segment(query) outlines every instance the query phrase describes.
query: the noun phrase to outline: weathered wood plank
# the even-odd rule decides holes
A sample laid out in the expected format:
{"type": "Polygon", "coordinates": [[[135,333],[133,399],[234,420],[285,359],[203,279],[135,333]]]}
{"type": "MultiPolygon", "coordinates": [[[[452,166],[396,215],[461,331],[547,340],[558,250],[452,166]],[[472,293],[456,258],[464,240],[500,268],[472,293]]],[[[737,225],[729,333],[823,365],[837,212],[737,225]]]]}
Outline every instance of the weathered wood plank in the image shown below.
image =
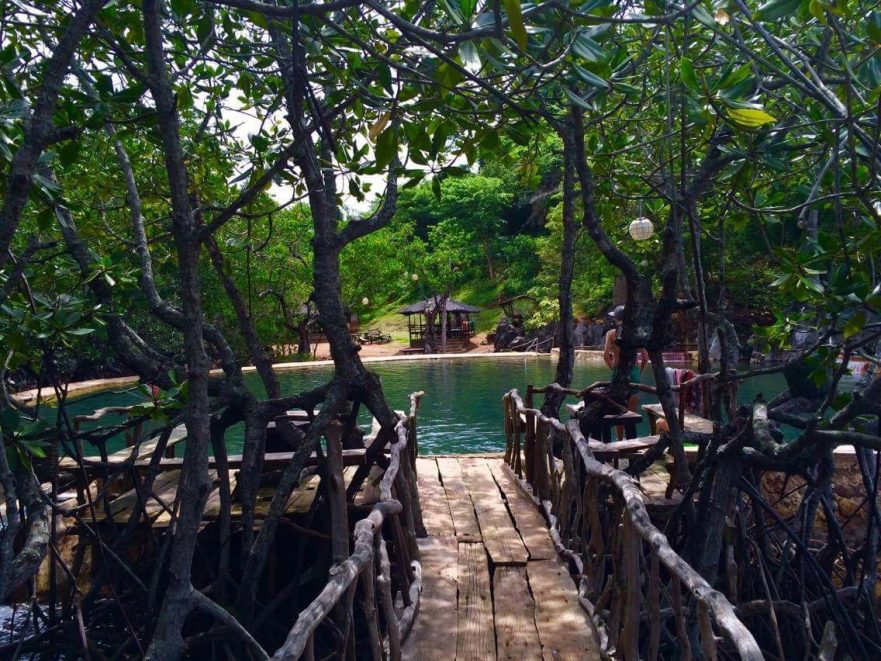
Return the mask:
{"type": "MultiPolygon", "coordinates": [[[[304,513],[308,512],[317,494],[320,481],[320,478],[316,475],[311,475],[304,480],[292,493],[285,510],[287,514],[298,513],[304,513]]],[[[270,500],[275,491],[274,487],[270,495],[270,500]]]]}
{"type": "Polygon", "coordinates": [[[464,482],[460,465],[457,458],[439,458],[437,462],[446,495],[448,500],[457,539],[461,541],[481,541],[481,534],[470,494],[464,482]]]}
{"type": "Polygon", "coordinates": [[[483,541],[494,565],[525,564],[530,556],[516,529],[485,459],[463,458],[460,462],[466,486],[469,490],[477,516],[483,541]]]}
{"type": "Polygon", "coordinates": [[[487,460],[488,465],[499,487],[502,491],[509,510],[513,516],[516,527],[529,553],[529,560],[545,560],[557,558],[556,551],[545,521],[535,506],[522,491],[509,471],[505,469],[503,461],[487,460]]]}
{"type": "MultiPolygon", "coordinates": [[[[138,501],[138,493],[133,489],[129,489],[110,502],[110,512],[115,522],[124,522],[130,515],[138,501]]],[[[156,493],[163,493],[169,484],[173,484],[175,489],[181,471],[171,471],[158,473],[153,482],[152,490],[156,493]]],[[[102,500],[96,500],[95,505],[96,520],[103,521],[106,517],[102,500]]],[[[146,509],[149,513],[149,503],[154,501],[148,496],[146,509]]],[[[87,511],[87,520],[91,519],[87,511]]]]}
{"type": "MultiPolygon", "coordinates": [[[[135,459],[149,466],[149,460],[159,442],[159,436],[149,441],[143,442],[138,448],[135,459]]],[[[122,465],[128,460],[132,452],[132,447],[126,447],[108,455],[108,465],[122,465]]],[[[179,425],[172,430],[165,449],[167,450],[186,440],[186,430],[185,425],[179,425]]],[[[79,465],[74,457],[68,457],[61,458],[58,466],[60,471],[70,471],[78,469],[79,465]]],[[[84,458],[96,462],[101,460],[100,456],[89,456],[84,458]]],[[[91,469],[93,473],[96,469],[91,469]]]]}
{"type": "Polygon", "coordinates": [[[454,537],[428,537],[418,540],[423,573],[423,590],[420,601],[420,611],[413,629],[404,646],[402,656],[405,661],[447,661],[456,657],[456,647],[458,572],[458,544],[454,537]]]}
{"type": "MultiPolygon", "coordinates": [[[[208,519],[215,519],[220,516],[221,504],[220,491],[219,486],[213,490],[208,499],[205,507],[203,511],[203,518],[208,519]]],[[[230,490],[231,494],[235,490],[237,482],[237,472],[229,471],[230,490]]]]}
{"type": "Polygon", "coordinates": [[[416,461],[417,465],[417,481],[424,524],[428,535],[442,537],[455,537],[455,529],[449,503],[443,486],[439,478],[437,462],[433,459],[418,458],[416,461]]]}
{"type": "MultiPolygon", "coordinates": [[[[172,522],[172,514],[175,510],[175,507],[180,476],[178,474],[178,478],[168,484],[160,491],[154,487],[154,497],[147,501],[145,509],[152,522],[153,527],[168,527],[172,522]]],[[[214,470],[209,470],[208,477],[212,484],[216,484],[217,480],[217,472],[214,470]]]]}
{"type": "Polygon", "coordinates": [[[591,625],[578,601],[576,588],[566,569],[555,560],[531,562],[527,565],[527,575],[535,603],[535,622],[542,645],[544,659],[565,660],[601,659],[599,645],[591,625]]]}
{"type": "Polygon", "coordinates": [[[496,648],[493,619],[493,612],[488,562],[485,548],[482,543],[460,542],[458,546],[458,578],[459,584],[457,614],[456,659],[460,661],[483,661],[494,658],[496,648]]]}
{"type": "Polygon", "coordinates": [[[529,589],[525,567],[496,567],[493,578],[493,597],[498,659],[523,660],[542,660],[542,649],[535,623],[535,605],[529,589]]]}
{"type": "MultiPolygon", "coordinates": [[[[684,416],[684,427],[686,430],[704,433],[712,433],[713,429],[713,425],[712,421],[697,415],[686,412],[684,416]]],[[[665,418],[661,404],[647,404],[642,406],[643,410],[649,415],[652,428],[654,431],[657,420],[665,418]]]]}

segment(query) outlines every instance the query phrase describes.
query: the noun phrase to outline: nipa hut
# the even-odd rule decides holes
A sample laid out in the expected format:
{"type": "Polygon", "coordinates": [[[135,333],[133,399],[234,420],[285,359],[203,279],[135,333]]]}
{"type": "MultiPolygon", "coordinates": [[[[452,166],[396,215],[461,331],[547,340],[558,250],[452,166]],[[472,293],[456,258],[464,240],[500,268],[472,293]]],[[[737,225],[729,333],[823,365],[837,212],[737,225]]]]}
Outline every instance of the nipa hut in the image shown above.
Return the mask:
{"type": "MultiPolygon", "coordinates": [[[[447,351],[463,351],[469,339],[474,333],[474,325],[469,316],[480,312],[479,308],[449,298],[446,303],[446,322],[447,351]]],[[[441,308],[441,296],[435,296],[419,302],[400,308],[398,313],[407,316],[410,347],[414,349],[424,348],[426,337],[430,334],[426,314],[441,308]]],[[[435,314],[433,319],[434,329],[434,336],[438,345],[434,350],[440,350],[442,322],[440,314],[435,314]]]]}

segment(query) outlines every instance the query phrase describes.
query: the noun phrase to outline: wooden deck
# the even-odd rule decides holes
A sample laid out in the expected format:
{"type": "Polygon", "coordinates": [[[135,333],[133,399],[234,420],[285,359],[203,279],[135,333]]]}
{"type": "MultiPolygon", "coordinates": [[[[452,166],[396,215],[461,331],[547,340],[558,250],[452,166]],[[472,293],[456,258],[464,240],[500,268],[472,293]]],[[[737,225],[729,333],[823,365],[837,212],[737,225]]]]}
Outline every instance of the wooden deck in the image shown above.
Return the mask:
{"type": "Polygon", "coordinates": [[[532,502],[523,494],[500,457],[460,457],[417,458],[417,478],[424,521],[429,537],[419,540],[424,584],[420,613],[404,648],[404,659],[472,660],[499,659],[600,659],[597,637],[578,600],[576,587],[564,565],[559,560],[544,521],[532,502]]]}
{"type": "MultiPolygon", "coordinates": [[[[713,432],[713,424],[711,420],[686,412],[684,415],[684,427],[686,430],[710,434],[713,432]]],[[[647,404],[642,407],[649,417],[651,434],[657,434],[657,422],[661,419],[665,419],[661,404],[647,404]]]]}

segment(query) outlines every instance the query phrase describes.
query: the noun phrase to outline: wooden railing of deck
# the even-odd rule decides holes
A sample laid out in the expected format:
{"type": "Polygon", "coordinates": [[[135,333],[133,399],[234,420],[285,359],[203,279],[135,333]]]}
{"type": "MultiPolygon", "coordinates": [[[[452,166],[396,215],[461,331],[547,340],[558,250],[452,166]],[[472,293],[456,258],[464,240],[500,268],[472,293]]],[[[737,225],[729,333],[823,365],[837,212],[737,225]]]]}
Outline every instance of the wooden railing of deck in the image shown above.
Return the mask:
{"type": "MultiPolygon", "coordinates": [[[[387,648],[389,660],[398,661],[401,657],[401,642],[407,637],[417,614],[422,587],[422,572],[415,543],[416,527],[414,520],[418,513],[415,476],[416,438],[416,417],[422,392],[410,394],[410,411],[400,418],[395,429],[397,441],[391,444],[389,462],[380,482],[380,497],[367,516],[355,524],[353,550],[350,556],[331,568],[329,582],[315,599],[301,612],[282,646],[273,655],[273,659],[314,659],[314,636],[317,628],[326,618],[342,616],[346,639],[337,649],[346,650],[354,643],[353,604],[358,596],[366,621],[372,658],[378,660],[385,658],[383,651],[387,648]],[[407,587],[401,591],[405,606],[399,615],[395,610],[395,597],[392,590],[391,562],[387,544],[382,533],[384,526],[394,534],[395,565],[401,570],[398,584],[407,587]]],[[[332,548],[348,545],[345,484],[331,482],[329,499],[332,510],[332,548]]],[[[338,454],[330,447],[337,444],[328,436],[328,462],[334,461],[333,455],[338,454]]]]}
{"type": "Polygon", "coordinates": [[[571,561],[580,579],[579,598],[596,625],[605,649],[626,661],[659,658],[663,634],[675,641],[681,658],[692,659],[692,644],[696,641],[704,658],[716,659],[719,645],[750,661],[764,658],[755,638],[735,614],[734,607],[722,593],[712,588],[670,545],[665,535],[652,524],[641,493],[630,475],[596,460],[575,419],[566,423],[547,417],[532,406],[532,395],[558,387],[530,388],[526,404],[515,389],[503,396],[506,442],[505,461],[527,491],[531,491],[546,515],[557,550],[571,561]],[[559,440],[562,468],[553,453],[554,441],[559,440]]]}

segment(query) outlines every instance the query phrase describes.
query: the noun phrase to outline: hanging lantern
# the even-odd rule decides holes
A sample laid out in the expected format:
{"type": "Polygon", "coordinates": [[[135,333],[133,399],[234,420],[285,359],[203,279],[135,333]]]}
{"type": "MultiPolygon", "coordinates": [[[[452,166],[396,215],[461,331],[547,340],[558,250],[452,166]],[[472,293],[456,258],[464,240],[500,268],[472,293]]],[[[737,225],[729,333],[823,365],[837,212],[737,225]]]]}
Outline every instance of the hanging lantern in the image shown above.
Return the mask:
{"type": "Polygon", "coordinates": [[[417,273],[414,272],[411,277],[414,282],[418,281],[419,277],[417,273]]]}
{"type": "Polygon", "coordinates": [[[649,219],[645,217],[634,219],[630,224],[628,230],[632,238],[637,241],[643,241],[649,239],[653,233],[653,224],[649,219]]]}
{"type": "Polygon", "coordinates": [[[367,306],[368,306],[370,302],[369,299],[370,298],[364,297],[361,301],[362,305],[367,306]]]}

